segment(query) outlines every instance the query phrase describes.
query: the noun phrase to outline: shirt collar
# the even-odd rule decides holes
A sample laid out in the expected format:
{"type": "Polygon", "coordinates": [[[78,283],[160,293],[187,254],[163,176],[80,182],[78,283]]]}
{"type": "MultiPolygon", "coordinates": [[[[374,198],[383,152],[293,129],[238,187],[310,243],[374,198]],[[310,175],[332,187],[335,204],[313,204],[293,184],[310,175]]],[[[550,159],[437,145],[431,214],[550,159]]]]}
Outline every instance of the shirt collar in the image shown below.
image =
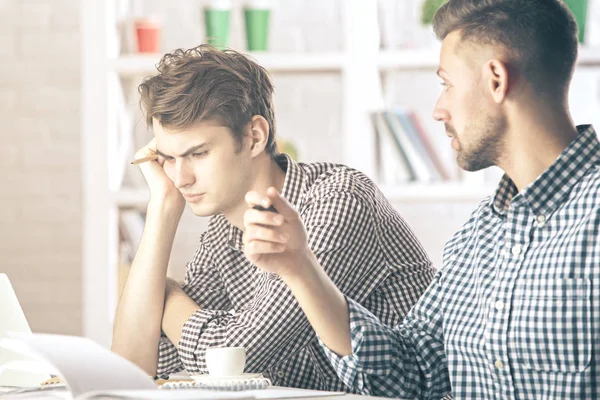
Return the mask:
{"type": "MultiPolygon", "coordinates": [[[[275,157],[276,164],[277,163],[285,173],[284,184],[281,193],[283,197],[289,201],[296,209],[298,209],[302,200],[302,195],[305,191],[305,173],[301,166],[285,154],[280,154],[275,157]]],[[[236,250],[243,251],[243,232],[233,225],[229,224],[228,241],[228,245],[236,250]]]]}
{"type": "Polygon", "coordinates": [[[500,215],[505,215],[511,203],[522,199],[528,203],[535,215],[549,216],[558,207],[574,186],[587,172],[594,165],[600,163],[600,142],[592,125],[582,125],[577,127],[579,134],[563,151],[554,163],[533,182],[519,193],[515,184],[506,174],[502,177],[497,190],[491,201],[492,209],[500,215]]]}

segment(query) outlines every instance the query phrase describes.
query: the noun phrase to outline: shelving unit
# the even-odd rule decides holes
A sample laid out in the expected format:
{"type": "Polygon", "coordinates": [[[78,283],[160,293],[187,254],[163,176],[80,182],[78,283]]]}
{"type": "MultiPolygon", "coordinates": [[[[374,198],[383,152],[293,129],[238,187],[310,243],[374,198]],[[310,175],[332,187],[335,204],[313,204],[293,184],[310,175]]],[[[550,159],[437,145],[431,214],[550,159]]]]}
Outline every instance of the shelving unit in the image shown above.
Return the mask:
{"type": "MultiPolygon", "coordinates": [[[[344,53],[251,53],[246,53],[272,73],[309,73],[314,72],[318,73],[329,72],[342,73],[346,68],[347,60],[344,53]]],[[[429,70],[438,68],[439,58],[439,47],[430,49],[384,50],[378,53],[376,63],[378,69],[382,71],[403,70],[429,70]]],[[[123,77],[147,76],[156,72],[156,65],[161,58],[161,54],[144,54],[140,55],[126,55],[109,61],[109,68],[123,77]]],[[[577,65],[595,67],[600,66],[600,49],[584,48],[580,49],[577,65]]]]}
{"type": "MultiPolygon", "coordinates": [[[[155,66],[161,58],[159,54],[119,56],[118,35],[115,28],[119,9],[117,0],[108,0],[104,2],[92,2],[82,8],[83,57],[82,62],[82,128],[84,220],[83,254],[84,334],[103,345],[110,345],[113,315],[117,300],[118,210],[125,208],[143,208],[148,202],[148,189],[121,188],[119,176],[122,172],[120,154],[122,142],[120,135],[127,127],[126,116],[117,99],[122,95],[120,86],[121,78],[135,79],[155,73],[155,66]]],[[[380,51],[376,0],[344,0],[343,5],[343,25],[345,44],[343,51],[331,53],[252,53],[251,56],[272,73],[334,73],[342,75],[342,127],[345,158],[353,167],[375,177],[375,142],[369,116],[369,112],[384,107],[381,73],[400,70],[436,70],[440,49],[380,51]]],[[[414,183],[393,187],[382,187],[383,192],[393,202],[429,202],[476,201],[492,193],[494,188],[484,184],[479,175],[470,173],[464,181],[428,184],[414,183]]],[[[581,49],[579,66],[600,66],[600,51],[581,49]]]]}

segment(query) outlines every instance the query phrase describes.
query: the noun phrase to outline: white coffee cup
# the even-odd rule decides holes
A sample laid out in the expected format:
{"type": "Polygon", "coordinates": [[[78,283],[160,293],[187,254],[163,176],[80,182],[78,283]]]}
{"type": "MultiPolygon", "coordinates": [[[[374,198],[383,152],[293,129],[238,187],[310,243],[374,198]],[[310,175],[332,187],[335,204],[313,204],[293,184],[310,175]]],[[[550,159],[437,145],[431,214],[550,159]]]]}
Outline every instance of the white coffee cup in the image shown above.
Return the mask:
{"type": "Polygon", "coordinates": [[[221,377],[239,376],[243,374],[246,361],[246,355],[245,348],[241,347],[215,347],[211,348],[207,348],[205,357],[206,363],[210,376],[221,377]]]}

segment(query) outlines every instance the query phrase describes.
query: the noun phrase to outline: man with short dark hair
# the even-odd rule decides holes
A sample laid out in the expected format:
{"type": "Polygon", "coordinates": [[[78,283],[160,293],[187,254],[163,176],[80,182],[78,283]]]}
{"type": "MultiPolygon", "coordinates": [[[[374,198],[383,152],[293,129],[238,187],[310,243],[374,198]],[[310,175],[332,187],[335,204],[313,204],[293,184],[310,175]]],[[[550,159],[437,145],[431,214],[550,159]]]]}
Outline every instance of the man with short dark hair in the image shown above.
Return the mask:
{"type": "Polygon", "coordinates": [[[468,221],[445,246],[443,269],[402,323],[391,329],[351,297],[339,291],[319,267],[319,263],[306,244],[306,234],[300,217],[274,189],[269,189],[266,197],[252,192],[247,195],[249,205],[259,203],[272,204],[284,216],[285,224],[271,224],[263,213],[247,212],[245,238],[247,257],[263,270],[278,274],[291,289],[309,319],[339,376],[350,386],[365,394],[394,397],[438,399],[450,393],[456,398],[489,399],[599,399],[600,393],[600,142],[592,126],[574,126],[568,109],[567,94],[577,54],[577,27],[572,15],[560,0],[450,0],[437,12],[434,28],[442,42],[439,71],[444,88],[434,109],[434,118],[444,123],[459,165],[470,172],[496,164],[506,172],[496,192],[480,204],[468,221]],[[290,238],[285,246],[261,242],[256,238],[285,233],[290,238]]]}
{"type": "MultiPolygon", "coordinates": [[[[209,347],[245,347],[247,356],[246,372],[261,372],[277,385],[329,390],[348,390],[330,365],[309,324],[290,291],[278,277],[261,271],[244,256],[242,243],[243,217],[247,209],[245,194],[251,190],[264,194],[270,185],[277,188],[304,218],[311,248],[324,270],[339,287],[392,327],[400,322],[431,281],[434,271],[426,254],[408,226],[372,182],[363,174],[346,166],[328,163],[298,163],[276,150],[274,109],[272,102],[273,86],[266,70],[236,51],[222,51],[203,45],[189,50],[181,50],[165,55],[158,67],[159,74],[144,81],[140,86],[141,100],[148,124],[153,127],[155,139],[135,156],[151,160],[140,164],[151,193],[143,236],[129,274],[116,314],[112,347],[114,351],[135,362],[152,375],[164,376],[184,369],[191,374],[206,373],[205,351],[209,347]],[[176,229],[186,202],[197,216],[211,216],[208,229],[200,238],[198,250],[188,265],[183,289],[164,277],[176,229]]],[[[286,244],[287,235],[263,238],[286,244]]],[[[271,211],[265,213],[274,222],[282,217],[271,211]]]]}

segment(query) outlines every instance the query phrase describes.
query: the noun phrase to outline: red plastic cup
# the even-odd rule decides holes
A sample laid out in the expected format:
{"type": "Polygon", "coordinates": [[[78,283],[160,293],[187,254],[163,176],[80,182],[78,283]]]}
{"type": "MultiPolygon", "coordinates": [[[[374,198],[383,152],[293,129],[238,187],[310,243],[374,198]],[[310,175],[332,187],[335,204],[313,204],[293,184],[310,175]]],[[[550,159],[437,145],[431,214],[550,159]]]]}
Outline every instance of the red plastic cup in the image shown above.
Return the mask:
{"type": "Polygon", "coordinates": [[[160,42],[161,26],[158,20],[145,18],[143,19],[136,19],[135,22],[136,37],[137,37],[138,52],[143,53],[160,53],[160,42]]]}

